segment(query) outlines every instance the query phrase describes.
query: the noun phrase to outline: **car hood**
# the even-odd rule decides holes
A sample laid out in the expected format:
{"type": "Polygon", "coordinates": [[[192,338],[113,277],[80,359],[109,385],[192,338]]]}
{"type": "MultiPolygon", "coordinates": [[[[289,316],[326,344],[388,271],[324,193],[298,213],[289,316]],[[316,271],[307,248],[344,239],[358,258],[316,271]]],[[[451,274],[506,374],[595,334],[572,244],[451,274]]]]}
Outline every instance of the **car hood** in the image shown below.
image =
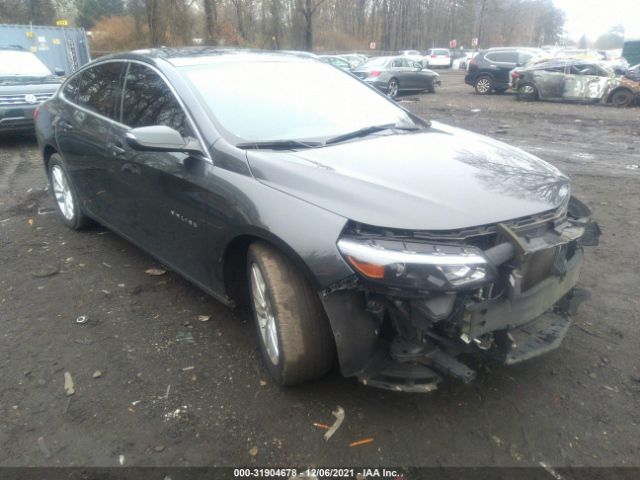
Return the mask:
{"type": "Polygon", "coordinates": [[[290,152],[276,151],[248,151],[247,156],[252,172],[258,181],[357,222],[380,227],[417,230],[449,230],[476,226],[510,220],[551,210],[561,206],[569,196],[568,178],[554,167],[523,151],[486,137],[433,122],[432,127],[424,132],[392,135],[381,134],[327,147],[290,152]]]}

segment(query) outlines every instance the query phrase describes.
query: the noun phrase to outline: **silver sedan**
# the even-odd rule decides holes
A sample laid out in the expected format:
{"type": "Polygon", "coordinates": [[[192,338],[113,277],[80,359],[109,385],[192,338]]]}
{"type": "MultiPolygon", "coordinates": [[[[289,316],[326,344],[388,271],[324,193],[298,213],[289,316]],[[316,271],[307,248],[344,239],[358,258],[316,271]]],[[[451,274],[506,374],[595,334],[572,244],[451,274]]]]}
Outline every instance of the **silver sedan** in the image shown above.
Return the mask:
{"type": "Polygon", "coordinates": [[[418,62],[404,56],[380,57],[374,58],[352,70],[352,74],[394,98],[401,92],[410,92],[427,91],[433,93],[440,84],[440,76],[435,72],[425,68],[418,62]]]}

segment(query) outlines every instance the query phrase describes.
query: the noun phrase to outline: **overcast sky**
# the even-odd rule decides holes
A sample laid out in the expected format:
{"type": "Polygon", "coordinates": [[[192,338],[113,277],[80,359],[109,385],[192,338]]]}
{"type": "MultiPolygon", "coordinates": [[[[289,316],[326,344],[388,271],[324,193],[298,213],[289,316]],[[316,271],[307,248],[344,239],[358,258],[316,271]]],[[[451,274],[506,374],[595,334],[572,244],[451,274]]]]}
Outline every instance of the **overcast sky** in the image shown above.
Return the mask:
{"type": "Polygon", "coordinates": [[[577,40],[584,34],[591,40],[596,40],[598,36],[607,32],[613,25],[623,24],[626,38],[640,37],[640,0],[554,0],[555,4],[566,13],[566,21],[565,28],[570,38],[577,40]]]}

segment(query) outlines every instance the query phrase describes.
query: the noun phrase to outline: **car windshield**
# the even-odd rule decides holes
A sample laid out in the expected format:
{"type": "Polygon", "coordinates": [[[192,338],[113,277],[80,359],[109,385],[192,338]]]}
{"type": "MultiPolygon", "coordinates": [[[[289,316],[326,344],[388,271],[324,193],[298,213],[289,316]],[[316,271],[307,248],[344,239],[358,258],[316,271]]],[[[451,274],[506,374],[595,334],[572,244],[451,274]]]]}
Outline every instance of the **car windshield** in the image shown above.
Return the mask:
{"type": "Polygon", "coordinates": [[[31,53],[19,51],[2,51],[0,54],[0,76],[14,75],[29,76],[42,76],[51,75],[50,71],[44,63],[37,57],[31,53]]]}
{"type": "Polygon", "coordinates": [[[184,66],[180,69],[198,92],[214,121],[235,143],[310,140],[321,141],[375,125],[396,125],[401,128],[417,126],[406,112],[350,75],[320,62],[304,61],[246,61],[184,66]]]}

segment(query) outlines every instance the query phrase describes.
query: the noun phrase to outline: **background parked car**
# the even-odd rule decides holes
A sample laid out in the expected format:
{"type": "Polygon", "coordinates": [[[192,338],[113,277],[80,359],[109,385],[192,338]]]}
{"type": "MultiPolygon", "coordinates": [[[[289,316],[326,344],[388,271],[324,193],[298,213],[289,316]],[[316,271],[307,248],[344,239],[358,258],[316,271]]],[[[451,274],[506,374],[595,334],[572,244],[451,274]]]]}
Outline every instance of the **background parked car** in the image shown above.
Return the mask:
{"type": "Polygon", "coordinates": [[[405,56],[398,56],[394,57],[377,57],[354,69],[352,73],[359,78],[389,95],[394,99],[399,93],[404,92],[428,91],[433,93],[440,84],[440,76],[435,72],[423,68],[422,64],[405,56]]]}
{"type": "Polygon", "coordinates": [[[639,39],[629,40],[625,41],[623,46],[622,55],[627,61],[631,65],[636,65],[640,63],[640,37],[639,39]]]}
{"type": "Polygon", "coordinates": [[[354,65],[342,57],[334,55],[323,55],[318,57],[321,62],[330,64],[344,70],[351,70],[354,66],[354,65]]]}
{"type": "Polygon", "coordinates": [[[450,67],[452,64],[452,60],[451,53],[449,49],[443,48],[433,48],[428,50],[425,54],[424,59],[425,66],[429,68],[446,67],[450,67]]]}
{"type": "Polygon", "coordinates": [[[488,94],[494,91],[500,93],[505,91],[509,88],[510,80],[510,73],[516,66],[522,66],[535,57],[544,54],[542,50],[530,48],[508,47],[503,48],[494,48],[483,51],[479,53],[470,61],[465,78],[465,83],[474,87],[477,94],[488,94]]]}
{"type": "Polygon", "coordinates": [[[37,106],[54,95],[62,81],[61,77],[65,72],[60,68],[54,73],[35,55],[18,47],[0,48],[0,132],[13,132],[28,131],[33,129],[33,113],[37,106]]]}
{"type": "Polygon", "coordinates": [[[364,63],[368,60],[368,57],[364,55],[358,54],[342,54],[337,56],[341,58],[353,65],[353,67],[356,67],[364,63]]]}
{"type": "Polygon", "coordinates": [[[618,76],[612,70],[601,64],[582,60],[552,60],[530,66],[515,69],[512,74],[514,88],[518,91],[518,99],[529,100],[563,100],[585,102],[596,102],[611,103],[616,106],[623,107],[630,105],[640,94],[640,84],[626,78],[618,76]]]}
{"type": "Polygon", "coordinates": [[[426,66],[424,62],[424,58],[421,52],[416,50],[403,50],[399,52],[399,55],[410,59],[414,61],[419,62],[422,66],[426,66]]]}

